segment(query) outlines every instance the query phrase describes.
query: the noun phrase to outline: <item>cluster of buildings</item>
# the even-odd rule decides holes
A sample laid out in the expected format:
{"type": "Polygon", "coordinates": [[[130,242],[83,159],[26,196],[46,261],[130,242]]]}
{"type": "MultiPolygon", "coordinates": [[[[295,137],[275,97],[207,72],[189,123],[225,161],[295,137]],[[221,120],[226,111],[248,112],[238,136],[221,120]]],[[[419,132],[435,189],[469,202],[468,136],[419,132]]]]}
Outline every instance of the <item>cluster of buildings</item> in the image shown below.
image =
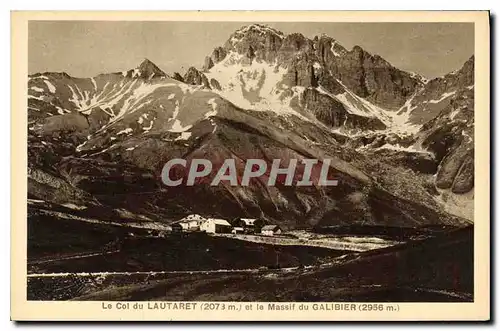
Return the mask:
{"type": "Polygon", "coordinates": [[[217,233],[249,234],[259,234],[267,236],[272,236],[281,234],[282,232],[281,228],[277,225],[264,224],[267,223],[263,219],[243,218],[236,218],[230,222],[224,219],[212,218],[206,218],[197,214],[193,214],[185,217],[175,223],[171,224],[172,232],[194,232],[217,233]]]}

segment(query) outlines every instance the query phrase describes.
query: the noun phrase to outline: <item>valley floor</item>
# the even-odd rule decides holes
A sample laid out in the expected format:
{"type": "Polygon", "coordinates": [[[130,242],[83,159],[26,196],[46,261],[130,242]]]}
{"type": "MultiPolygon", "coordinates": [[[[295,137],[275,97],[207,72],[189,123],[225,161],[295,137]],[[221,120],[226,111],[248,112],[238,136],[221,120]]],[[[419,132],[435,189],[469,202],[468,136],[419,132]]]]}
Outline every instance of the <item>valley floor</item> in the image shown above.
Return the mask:
{"type": "Polygon", "coordinates": [[[100,224],[51,217],[34,213],[28,219],[28,300],[169,300],[299,301],[473,301],[473,227],[434,232],[424,231],[427,235],[409,236],[403,240],[375,235],[372,229],[345,229],[352,234],[328,233],[339,229],[325,229],[318,233],[300,230],[281,237],[267,237],[251,235],[207,235],[203,233],[173,233],[164,237],[155,237],[142,234],[123,236],[123,228],[104,223],[100,224]]]}
{"type": "Polygon", "coordinates": [[[257,235],[237,234],[214,234],[217,236],[236,239],[250,242],[276,245],[293,246],[301,246],[320,247],[338,250],[353,251],[364,251],[392,246],[401,243],[393,240],[387,240],[375,237],[364,237],[315,235],[312,238],[311,233],[302,230],[301,234],[310,234],[306,236],[293,238],[278,236],[273,236],[273,237],[257,235]]]}

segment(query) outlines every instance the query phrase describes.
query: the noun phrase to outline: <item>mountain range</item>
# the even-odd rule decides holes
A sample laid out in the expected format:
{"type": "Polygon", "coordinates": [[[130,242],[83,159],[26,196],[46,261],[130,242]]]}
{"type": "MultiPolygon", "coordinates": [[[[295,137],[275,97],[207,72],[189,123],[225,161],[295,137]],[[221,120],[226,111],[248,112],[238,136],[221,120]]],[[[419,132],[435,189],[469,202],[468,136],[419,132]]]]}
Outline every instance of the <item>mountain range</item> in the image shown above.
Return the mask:
{"type": "Polygon", "coordinates": [[[72,77],[66,73],[47,72],[28,75],[28,198],[56,209],[109,220],[170,223],[190,213],[227,218],[242,217],[261,217],[287,228],[359,224],[407,227],[431,225],[464,225],[473,221],[474,155],[474,55],[459,69],[444,76],[429,80],[417,74],[398,69],[382,58],[356,46],[348,50],[330,36],[322,35],[310,39],[299,33],[286,34],[265,25],[252,24],[235,31],[223,45],[217,46],[205,58],[203,68],[190,67],[185,73],[166,73],[147,58],[134,69],[87,78],[72,77]],[[266,186],[266,176],[252,179],[249,186],[232,186],[223,182],[215,188],[208,185],[165,187],[160,178],[163,164],[173,158],[206,158],[217,164],[228,158],[234,158],[240,171],[248,158],[281,159],[284,165],[291,159],[332,159],[331,168],[340,184],[334,187],[310,187],[266,186]]]}

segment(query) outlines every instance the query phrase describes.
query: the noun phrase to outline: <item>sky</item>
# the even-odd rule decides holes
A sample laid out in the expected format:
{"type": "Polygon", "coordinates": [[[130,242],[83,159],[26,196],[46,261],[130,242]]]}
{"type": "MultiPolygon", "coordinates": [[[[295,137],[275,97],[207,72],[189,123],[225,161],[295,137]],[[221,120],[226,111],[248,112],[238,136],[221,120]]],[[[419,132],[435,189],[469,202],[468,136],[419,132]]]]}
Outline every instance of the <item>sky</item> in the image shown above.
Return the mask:
{"type": "MultiPolygon", "coordinates": [[[[231,33],[243,26],[257,22],[163,22],[111,21],[30,21],[28,31],[28,69],[30,74],[41,72],[65,72],[74,77],[91,77],[103,73],[125,71],[136,67],[147,57],[168,74],[177,71],[182,74],[191,66],[201,68],[206,55],[210,55],[214,48],[223,45],[231,33]]],[[[380,55],[394,66],[400,69],[417,73],[429,78],[438,77],[457,69],[474,53],[474,23],[349,23],[285,22],[273,23],[264,23],[286,33],[299,32],[310,38],[325,33],[334,38],[348,50],[357,44],[370,53],[380,55]]]]}

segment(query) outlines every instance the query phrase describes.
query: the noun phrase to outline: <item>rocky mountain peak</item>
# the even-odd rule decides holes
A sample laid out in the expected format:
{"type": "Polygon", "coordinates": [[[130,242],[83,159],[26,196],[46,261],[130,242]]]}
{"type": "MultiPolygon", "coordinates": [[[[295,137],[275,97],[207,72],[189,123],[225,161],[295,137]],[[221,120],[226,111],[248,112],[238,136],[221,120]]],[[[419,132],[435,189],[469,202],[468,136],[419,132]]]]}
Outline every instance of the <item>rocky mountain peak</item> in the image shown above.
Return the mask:
{"type": "Polygon", "coordinates": [[[161,71],[152,61],[146,58],[144,58],[144,59],[138,67],[139,69],[144,70],[154,70],[161,71]]]}
{"type": "Polygon", "coordinates": [[[283,38],[284,36],[283,32],[282,32],[267,25],[255,23],[241,28],[236,31],[235,34],[239,35],[250,34],[255,33],[263,35],[264,34],[272,34],[280,38],[283,38]]]}
{"type": "Polygon", "coordinates": [[[135,78],[139,77],[145,79],[150,79],[154,78],[167,77],[166,73],[161,70],[158,66],[148,59],[146,57],[137,68],[127,71],[127,77],[135,78]]]}
{"type": "Polygon", "coordinates": [[[315,53],[319,60],[323,63],[330,63],[336,60],[336,58],[344,56],[348,52],[338,41],[331,37],[323,33],[319,36],[315,36],[313,40],[313,46],[315,53]]]}
{"type": "Polygon", "coordinates": [[[176,72],[175,71],[172,77],[174,79],[181,82],[184,82],[184,78],[183,77],[180,73],[176,72]]]}
{"type": "Polygon", "coordinates": [[[252,25],[245,26],[237,30],[229,36],[229,38],[223,46],[224,52],[218,51],[218,54],[213,54],[212,59],[213,63],[217,63],[217,56],[225,55],[230,52],[236,52],[243,55],[249,55],[253,58],[255,55],[255,59],[270,62],[276,61],[276,52],[281,48],[282,41],[285,37],[284,33],[266,25],[258,24],[250,24],[252,25]]]}
{"type": "Polygon", "coordinates": [[[464,64],[459,70],[458,73],[460,75],[465,76],[467,77],[469,82],[467,83],[470,83],[474,81],[474,55],[472,55],[464,64]]]}
{"type": "Polygon", "coordinates": [[[206,57],[204,66],[204,70],[208,70],[216,64],[224,59],[231,51],[242,55],[245,63],[250,63],[254,60],[272,63],[278,62],[278,64],[287,67],[290,61],[304,53],[314,62],[315,60],[314,55],[318,56],[321,62],[330,62],[336,57],[340,57],[346,54],[347,50],[333,38],[325,34],[310,39],[300,33],[293,33],[287,34],[266,25],[258,24],[253,24],[242,27],[231,34],[223,47],[217,47],[210,56],[206,57]]]}

